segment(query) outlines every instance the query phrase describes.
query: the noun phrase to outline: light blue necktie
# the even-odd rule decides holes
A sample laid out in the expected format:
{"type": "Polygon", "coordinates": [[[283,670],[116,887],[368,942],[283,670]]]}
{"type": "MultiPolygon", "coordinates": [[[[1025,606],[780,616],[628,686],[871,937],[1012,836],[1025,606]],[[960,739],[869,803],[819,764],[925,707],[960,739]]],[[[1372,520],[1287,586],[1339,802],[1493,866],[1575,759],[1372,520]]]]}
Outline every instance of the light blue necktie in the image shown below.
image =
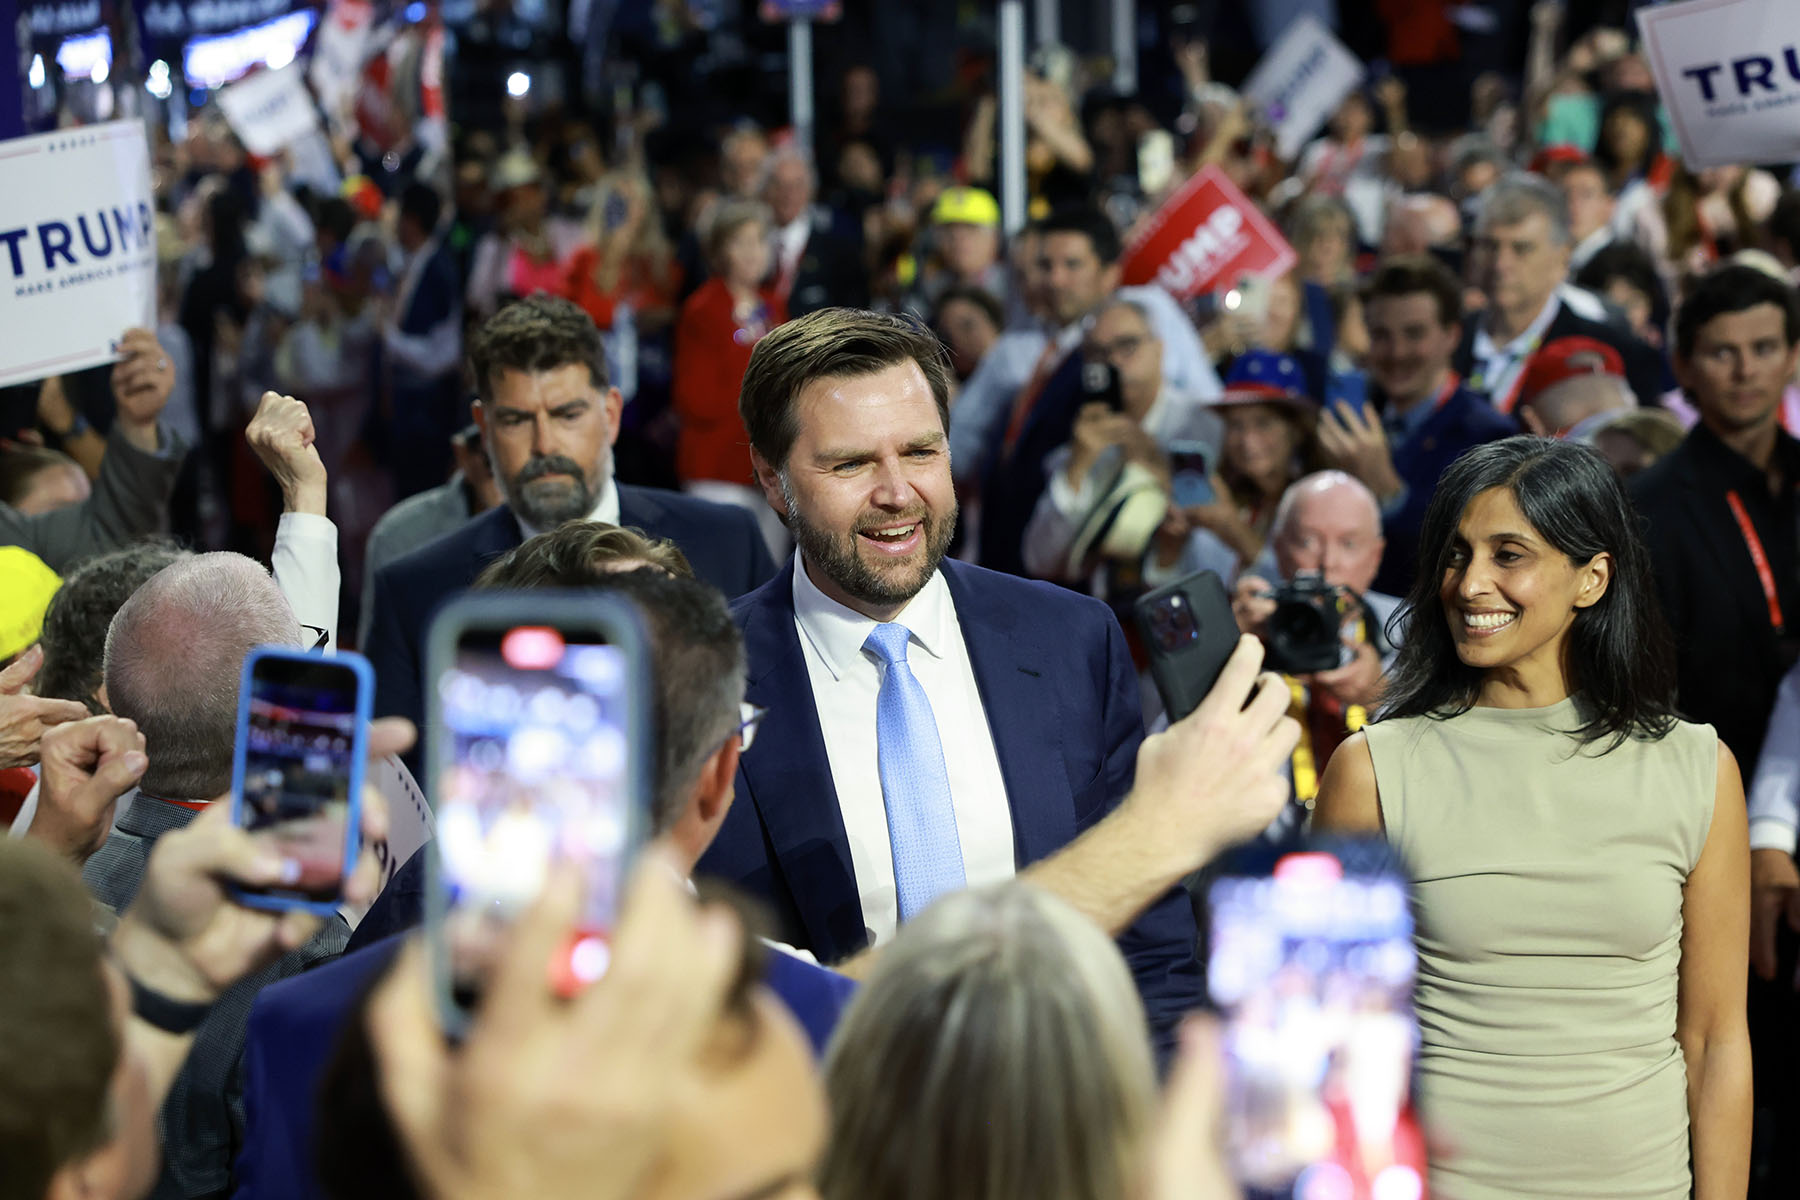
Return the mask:
{"type": "Polygon", "coordinates": [[[885,663],[877,700],[878,763],[890,837],[900,921],[905,923],[940,895],[963,888],[965,877],[947,771],[938,728],[928,698],[907,662],[909,631],[903,624],[878,624],[863,644],[885,663]]]}

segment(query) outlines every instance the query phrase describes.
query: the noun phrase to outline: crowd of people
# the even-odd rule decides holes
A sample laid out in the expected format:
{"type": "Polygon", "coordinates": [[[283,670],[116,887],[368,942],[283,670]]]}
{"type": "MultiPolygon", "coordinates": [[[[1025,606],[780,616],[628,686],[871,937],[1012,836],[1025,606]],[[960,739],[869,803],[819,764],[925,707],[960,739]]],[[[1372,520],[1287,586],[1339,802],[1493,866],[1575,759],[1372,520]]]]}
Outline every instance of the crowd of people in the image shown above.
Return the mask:
{"type": "MultiPolygon", "coordinates": [[[[1024,84],[1028,221],[1003,232],[994,94],[970,75],[952,154],[913,134],[874,63],[838,63],[814,144],[742,118],[671,130],[655,110],[614,112],[619,129],[515,106],[428,165],[321,132],[322,154],[251,157],[215,112],[156,144],[157,325],[121,332],[117,364],[0,392],[0,852],[0,1195],[270,1197],[1213,1197],[1239,1194],[1220,1138],[1230,1042],[1203,1009],[1207,870],[1234,846],[1334,833],[1387,841],[1409,868],[1417,927],[1417,1092],[1433,1196],[1790,1197],[1800,1185],[1800,664],[1800,188],[1769,169],[1683,166],[1643,56],[1625,35],[1542,4],[1513,83],[1393,27],[1394,72],[1373,71],[1295,158],[1195,41],[1176,39],[1176,104],[1111,91],[1103,66],[1066,52],[1035,55],[1024,84]],[[634,868],[604,977],[570,1001],[545,976],[583,911],[580,874],[556,870],[508,935],[466,1037],[447,1042],[421,928],[433,903],[432,848],[389,860],[390,816],[429,779],[432,616],[459,592],[606,592],[641,613],[651,667],[650,845],[634,868]],[[259,644],[366,655],[375,676],[361,859],[336,917],[242,906],[232,888],[279,882],[286,865],[228,819],[242,660],[259,644]],[[1194,299],[1120,281],[1135,233],[1201,168],[1217,168],[1282,230],[1295,265],[1194,299]],[[1199,709],[1170,720],[1132,614],[1146,592],[1210,570],[1228,589],[1237,648],[1199,709]],[[1296,602],[1332,613],[1326,664],[1286,670],[1277,629],[1296,602]]],[[[1398,1151],[1351,1130],[1358,1197],[1398,1151]]]]}

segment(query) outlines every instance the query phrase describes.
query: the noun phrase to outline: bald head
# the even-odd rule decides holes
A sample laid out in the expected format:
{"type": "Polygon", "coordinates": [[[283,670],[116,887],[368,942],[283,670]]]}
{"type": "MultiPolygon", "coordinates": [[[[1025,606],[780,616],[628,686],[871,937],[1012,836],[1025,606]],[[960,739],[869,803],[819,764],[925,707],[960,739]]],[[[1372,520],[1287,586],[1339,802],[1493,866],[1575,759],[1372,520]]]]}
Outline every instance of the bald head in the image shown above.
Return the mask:
{"type": "Polygon", "coordinates": [[[1445,196],[1430,193],[1402,196],[1391,204],[1380,249],[1383,257],[1424,254],[1433,248],[1453,244],[1461,232],[1461,215],[1454,202],[1445,196]]]}
{"type": "Polygon", "coordinates": [[[212,553],[181,559],[150,578],[120,608],[107,631],[104,664],[106,701],[115,714],[135,721],[145,738],[149,764],[140,785],[147,792],[174,799],[206,800],[229,788],[241,664],[251,648],[262,643],[299,646],[302,628],[265,567],[236,553],[212,553]]]}
{"type": "Polygon", "coordinates": [[[1585,374],[1564,380],[1540,391],[1521,404],[1519,412],[1523,423],[1530,432],[1543,436],[1561,437],[1582,423],[1598,416],[1635,408],[1635,399],[1624,379],[1606,374],[1585,374]]]}
{"type": "Polygon", "coordinates": [[[1372,586],[1385,546],[1381,531],[1379,502],[1370,490],[1357,479],[1339,470],[1310,474],[1289,487],[1278,505],[1273,528],[1273,545],[1277,565],[1284,578],[1292,579],[1299,571],[1320,571],[1326,583],[1347,588],[1360,596],[1372,586]]]}

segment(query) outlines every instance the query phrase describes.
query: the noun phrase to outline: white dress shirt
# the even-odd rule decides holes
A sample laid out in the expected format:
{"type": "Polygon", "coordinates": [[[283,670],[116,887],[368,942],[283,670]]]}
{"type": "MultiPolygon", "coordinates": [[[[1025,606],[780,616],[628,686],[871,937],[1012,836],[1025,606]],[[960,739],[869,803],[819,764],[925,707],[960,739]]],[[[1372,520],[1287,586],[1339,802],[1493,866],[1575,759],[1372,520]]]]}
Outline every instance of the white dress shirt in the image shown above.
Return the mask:
{"type": "MultiPolygon", "coordinates": [[[[876,704],[884,667],[878,657],[862,648],[877,622],[827,597],[812,580],[796,554],[793,591],[797,628],[849,847],[866,929],[876,944],[891,937],[898,923],[896,882],[877,755],[876,704]]],[[[966,878],[970,887],[1005,880],[1016,873],[1016,856],[1009,804],[991,732],[947,583],[937,572],[895,620],[910,630],[908,663],[930,702],[942,744],[966,878]]]]}
{"type": "Polygon", "coordinates": [[[1497,407],[1513,392],[1527,363],[1538,348],[1543,336],[1561,308],[1561,297],[1553,294],[1536,317],[1520,334],[1504,345],[1497,345],[1483,324],[1478,327],[1472,346],[1472,357],[1481,377],[1480,391],[1497,407]]]}
{"type": "Polygon", "coordinates": [[[1800,836],[1800,666],[1783,676],[1748,794],[1749,840],[1752,849],[1777,849],[1793,854],[1800,836]]]}
{"type": "MultiPolygon", "coordinates": [[[[582,519],[594,521],[616,526],[620,524],[620,501],[615,483],[609,473],[602,481],[602,487],[593,509],[582,519]]],[[[548,531],[531,526],[519,514],[515,507],[512,511],[524,539],[528,539],[548,531]]]]}

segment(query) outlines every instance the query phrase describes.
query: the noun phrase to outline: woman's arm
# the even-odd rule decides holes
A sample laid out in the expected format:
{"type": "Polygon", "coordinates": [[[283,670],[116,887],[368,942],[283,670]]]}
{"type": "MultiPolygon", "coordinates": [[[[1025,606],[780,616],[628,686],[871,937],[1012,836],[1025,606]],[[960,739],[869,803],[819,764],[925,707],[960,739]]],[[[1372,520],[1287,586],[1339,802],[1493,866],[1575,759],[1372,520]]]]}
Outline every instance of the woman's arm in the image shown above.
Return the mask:
{"type": "Polygon", "coordinates": [[[1749,907],[1747,822],[1740,773],[1732,753],[1720,743],[1714,808],[1705,846],[1684,887],[1676,1035],[1686,1061],[1695,1200],[1738,1200],[1748,1187],[1752,1101],[1751,1051],[1745,1012],[1749,907]]]}
{"type": "Polygon", "coordinates": [[[1316,833],[1363,834],[1384,831],[1375,773],[1365,733],[1359,732],[1345,740],[1329,760],[1321,782],[1312,815],[1311,830],[1316,833]]]}

